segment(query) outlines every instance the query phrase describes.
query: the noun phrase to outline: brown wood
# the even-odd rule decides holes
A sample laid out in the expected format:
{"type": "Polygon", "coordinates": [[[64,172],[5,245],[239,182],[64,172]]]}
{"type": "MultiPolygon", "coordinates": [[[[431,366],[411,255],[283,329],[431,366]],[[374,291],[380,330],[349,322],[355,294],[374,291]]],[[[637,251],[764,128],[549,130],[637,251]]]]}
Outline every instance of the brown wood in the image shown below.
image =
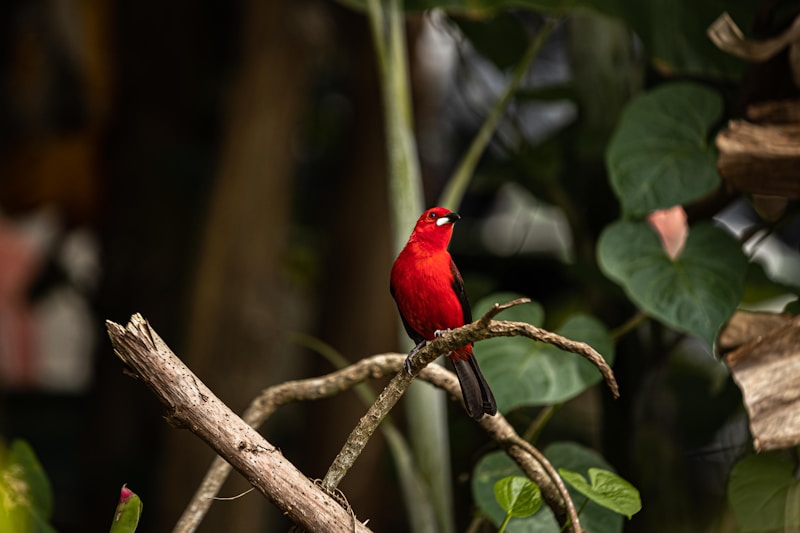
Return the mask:
{"type": "Polygon", "coordinates": [[[793,315],[787,314],[779,314],[763,312],[745,311],[735,311],[735,313],[720,332],[717,342],[717,349],[723,354],[740,347],[758,337],[767,335],[777,328],[784,327],[793,321],[793,315]]]}
{"type": "Polygon", "coordinates": [[[735,119],[729,123],[728,129],[721,132],[715,140],[720,153],[717,165],[719,173],[730,189],[750,194],[795,198],[800,198],[800,123],[763,125],[735,119]]]}
{"type": "Polygon", "coordinates": [[[115,353],[129,368],[134,375],[148,385],[168,410],[168,419],[171,424],[189,429],[221,455],[258,490],[278,507],[294,522],[313,532],[366,532],[371,531],[335,500],[293,466],[280,451],[234,413],[187,367],[175,355],[143,318],[138,314],[133,316],[126,327],[107,321],[107,328],[115,353]]]}
{"type": "Polygon", "coordinates": [[[754,447],[757,452],[794,446],[800,443],[800,348],[800,318],[794,318],[791,322],[754,338],[726,357],[733,378],[742,390],[746,410],[749,418],[754,447]]]}

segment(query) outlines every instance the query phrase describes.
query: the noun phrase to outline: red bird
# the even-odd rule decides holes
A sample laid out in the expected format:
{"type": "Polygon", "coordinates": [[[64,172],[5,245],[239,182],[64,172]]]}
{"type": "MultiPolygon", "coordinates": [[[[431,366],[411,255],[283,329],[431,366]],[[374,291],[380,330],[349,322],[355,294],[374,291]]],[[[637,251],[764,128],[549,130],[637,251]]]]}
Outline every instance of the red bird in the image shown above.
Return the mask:
{"type": "MultiPolygon", "coordinates": [[[[462,278],[447,249],[453,230],[453,223],[462,217],[442,207],[434,207],[424,212],[419,219],[406,245],[395,260],[391,273],[390,290],[396,302],[405,330],[417,345],[410,355],[436,337],[438,333],[473,322],[462,278]]],[[[473,354],[471,343],[448,354],[459,380],[467,412],[474,419],[480,419],[484,413],[494,415],[497,410],[495,400],[473,354]]]]}

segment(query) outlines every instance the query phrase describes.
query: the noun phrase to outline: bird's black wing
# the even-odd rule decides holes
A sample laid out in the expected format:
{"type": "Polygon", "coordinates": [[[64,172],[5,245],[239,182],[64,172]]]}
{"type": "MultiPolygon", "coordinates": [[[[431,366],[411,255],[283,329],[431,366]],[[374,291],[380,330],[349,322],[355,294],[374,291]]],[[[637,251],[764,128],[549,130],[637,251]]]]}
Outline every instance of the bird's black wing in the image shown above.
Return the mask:
{"type": "Polygon", "coordinates": [[[453,278],[452,283],[452,287],[460,302],[463,314],[464,324],[470,324],[472,321],[472,316],[470,306],[464,285],[462,277],[454,262],[451,259],[450,266],[451,273],[453,278]]]}

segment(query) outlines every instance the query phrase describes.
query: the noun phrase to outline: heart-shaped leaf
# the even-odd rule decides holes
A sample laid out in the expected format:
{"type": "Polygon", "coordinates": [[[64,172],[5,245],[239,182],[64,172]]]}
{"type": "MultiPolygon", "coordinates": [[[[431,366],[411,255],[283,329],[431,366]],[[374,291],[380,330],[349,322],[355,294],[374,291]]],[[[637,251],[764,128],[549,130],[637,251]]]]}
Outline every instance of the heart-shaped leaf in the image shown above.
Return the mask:
{"type": "Polygon", "coordinates": [[[709,128],[721,117],[722,101],[718,94],[699,85],[687,83],[675,83],[662,86],[633,100],[624,111],[608,147],[606,160],[613,189],[620,200],[624,213],[641,216],[656,210],[685,204],[703,197],[718,187],[720,182],[716,167],[716,151],[709,139],[709,128]]]}
{"type": "Polygon", "coordinates": [[[579,492],[593,501],[620,514],[630,518],[641,509],[641,501],[639,492],[633,485],[614,473],[603,469],[593,467],[588,469],[589,482],[579,473],[563,468],[558,469],[560,476],[579,492]]]}
{"type": "Polygon", "coordinates": [[[800,482],[794,478],[795,465],[791,461],[775,452],[748,456],[736,463],[731,472],[728,488],[728,498],[742,532],[793,529],[800,527],[800,520],[796,508],[800,491],[800,482]]]}
{"type": "Polygon", "coordinates": [[[683,250],[674,262],[667,256],[656,233],[644,222],[617,221],[605,229],[598,242],[598,259],[601,269],[613,280],[622,285],[630,299],[649,314],[676,329],[697,335],[712,345],[719,327],[730,317],[741,298],[747,266],[747,261],[737,241],[725,231],[712,225],[702,224],[691,228],[683,250]]]}
{"type": "Polygon", "coordinates": [[[507,514],[512,517],[522,518],[530,516],[536,513],[540,508],[542,504],[542,499],[541,492],[538,486],[526,477],[520,476],[507,476],[497,481],[494,485],[494,489],[495,499],[507,514]]]}
{"type": "MultiPolygon", "coordinates": [[[[503,452],[493,452],[485,456],[477,463],[472,476],[472,486],[473,498],[480,509],[496,525],[500,525],[505,517],[505,512],[497,502],[494,496],[494,486],[497,481],[508,476],[525,476],[518,466],[503,452]]],[[[610,465],[595,451],[577,444],[565,442],[552,444],[543,451],[555,468],[566,468],[573,471],[586,471],[591,467],[611,470],[610,465]]],[[[581,523],[586,531],[594,533],[621,533],[623,524],[622,516],[589,500],[580,514],[581,523]]],[[[505,530],[510,533],[551,533],[560,529],[549,507],[543,506],[541,510],[532,516],[511,520],[505,530]]],[[[570,493],[578,509],[587,498],[568,485],[570,493]]]]}
{"type": "MultiPolygon", "coordinates": [[[[603,379],[595,366],[579,355],[563,351],[551,345],[534,342],[524,337],[491,338],[478,344],[474,350],[483,371],[494,393],[499,409],[504,412],[522,405],[542,405],[566,401],[603,379]]],[[[578,314],[569,318],[556,332],[570,339],[586,342],[606,358],[610,365],[614,360],[614,345],[606,328],[596,318],[578,314]]],[[[510,309],[496,318],[501,319],[523,321],[540,326],[543,314],[539,305],[524,304],[510,309]]],[[[486,298],[478,303],[475,315],[479,316],[495,302],[502,302],[520,296],[511,294],[504,294],[486,298]]]]}

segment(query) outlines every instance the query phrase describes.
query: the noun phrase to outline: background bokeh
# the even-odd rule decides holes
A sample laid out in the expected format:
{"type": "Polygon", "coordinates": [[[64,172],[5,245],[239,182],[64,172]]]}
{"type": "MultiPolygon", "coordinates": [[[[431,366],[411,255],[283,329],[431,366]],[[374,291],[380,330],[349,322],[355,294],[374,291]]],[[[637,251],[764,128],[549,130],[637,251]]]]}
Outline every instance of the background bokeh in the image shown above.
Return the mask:
{"type": "MultiPolygon", "coordinates": [[[[169,531],[214,455],[190,433],[167,426],[162,408],[142,385],[124,374],[105,335],[104,320],[123,322],[140,311],[180,357],[236,412],[267,385],[331,371],[331,365],[297,340],[297,331],[318,338],[352,360],[398,348],[397,315],[387,287],[392,252],[382,108],[370,33],[365,15],[335,1],[310,0],[176,2],[88,0],[10,0],[0,6],[0,437],[30,442],[54,486],[54,526],[63,533],[106,530],[123,482],[144,500],[143,531],[169,531]]],[[[612,329],[636,311],[595,265],[593,243],[619,210],[608,183],[602,154],[622,108],[635,94],[670,74],[646,60],[640,39],[619,21],[586,13],[560,25],[543,50],[472,181],[451,248],[473,301],[501,289],[528,295],[544,305],[551,326],[575,308],[593,312],[612,329]]],[[[624,397],[613,404],[605,391],[592,389],[558,410],[541,440],[573,439],[602,451],[608,461],[641,490],[646,508],[626,526],[631,531],[697,531],[696,525],[725,523],[725,485],[730,464],[750,444],[738,389],[705,349],[651,321],[646,334],[622,337],[615,367],[624,397]]],[[[433,203],[542,18],[533,12],[511,10],[488,19],[435,12],[410,17],[407,25],[416,125],[427,206],[433,203]]],[[[262,430],[308,477],[320,478],[364,408],[351,392],[321,403],[286,407],[262,430]]],[[[350,503],[375,531],[406,531],[407,523],[395,476],[379,434],[341,486],[350,503]]],[[[470,469],[491,444],[458,411],[450,416],[458,527],[462,531],[471,520],[470,469]]],[[[287,521],[255,492],[235,500],[215,503],[202,531],[248,532],[287,529],[287,521]]],[[[731,76],[714,79],[732,110],[742,105],[748,85],[731,76]]],[[[233,496],[248,489],[243,479],[232,479],[221,496],[233,496]]],[[[522,426],[536,417],[537,409],[521,409],[511,419],[522,426]]],[[[790,84],[770,83],[771,97],[795,94],[790,84]]],[[[705,207],[718,208],[724,200],[715,197],[705,207]]]]}

